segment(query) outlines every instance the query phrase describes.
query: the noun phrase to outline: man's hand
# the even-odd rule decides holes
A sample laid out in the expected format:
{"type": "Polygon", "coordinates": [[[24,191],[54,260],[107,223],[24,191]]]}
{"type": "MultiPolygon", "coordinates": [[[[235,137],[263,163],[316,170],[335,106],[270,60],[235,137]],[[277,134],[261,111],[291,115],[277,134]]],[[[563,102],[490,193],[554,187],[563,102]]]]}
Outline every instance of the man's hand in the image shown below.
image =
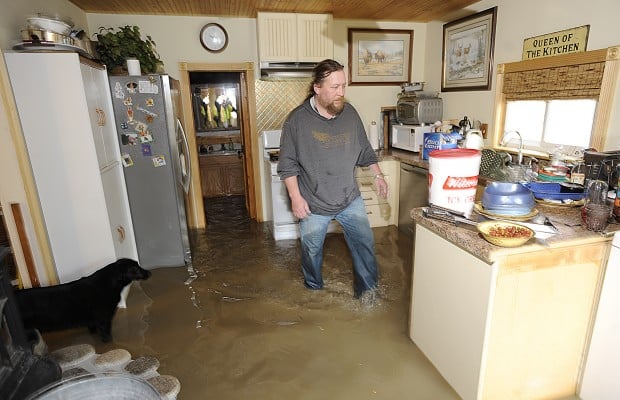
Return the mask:
{"type": "Polygon", "coordinates": [[[388,191],[388,187],[387,183],[383,177],[384,176],[378,176],[375,180],[376,187],[377,189],[377,193],[380,197],[385,198],[387,198],[388,191]]]}
{"type": "Polygon", "coordinates": [[[294,216],[299,219],[303,219],[311,214],[308,204],[305,199],[301,196],[296,196],[295,198],[291,198],[292,209],[294,216]]]}

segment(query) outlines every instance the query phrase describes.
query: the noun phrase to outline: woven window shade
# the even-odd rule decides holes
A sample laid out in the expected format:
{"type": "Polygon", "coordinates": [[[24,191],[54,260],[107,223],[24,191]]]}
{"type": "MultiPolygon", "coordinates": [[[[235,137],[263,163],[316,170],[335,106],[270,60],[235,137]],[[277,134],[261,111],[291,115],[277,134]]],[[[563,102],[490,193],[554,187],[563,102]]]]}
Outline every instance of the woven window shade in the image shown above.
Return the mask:
{"type": "Polygon", "coordinates": [[[593,63],[555,67],[506,73],[504,79],[503,92],[507,100],[534,100],[559,99],[598,98],[601,90],[605,62],[593,62],[593,63]]]}

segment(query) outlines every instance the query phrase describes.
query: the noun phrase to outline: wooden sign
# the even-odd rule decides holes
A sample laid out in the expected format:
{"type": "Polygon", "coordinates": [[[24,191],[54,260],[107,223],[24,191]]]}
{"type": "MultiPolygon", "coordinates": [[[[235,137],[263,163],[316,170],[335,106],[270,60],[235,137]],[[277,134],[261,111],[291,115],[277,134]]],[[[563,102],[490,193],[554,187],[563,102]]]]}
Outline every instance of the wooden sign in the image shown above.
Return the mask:
{"type": "Polygon", "coordinates": [[[552,56],[570,53],[584,52],[586,50],[589,31],[589,24],[584,26],[573,28],[544,35],[528,38],[524,40],[523,49],[522,60],[532,59],[552,56]]]}

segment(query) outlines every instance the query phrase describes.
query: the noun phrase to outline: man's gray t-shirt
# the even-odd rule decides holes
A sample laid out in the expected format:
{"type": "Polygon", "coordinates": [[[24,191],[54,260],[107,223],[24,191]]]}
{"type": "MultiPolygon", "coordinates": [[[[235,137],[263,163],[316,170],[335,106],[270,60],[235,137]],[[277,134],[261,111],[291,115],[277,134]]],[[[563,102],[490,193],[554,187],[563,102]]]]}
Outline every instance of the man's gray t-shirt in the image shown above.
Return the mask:
{"type": "Polygon", "coordinates": [[[356,166],[366,166],[377,163],[377,157],[369,142],[362,122],[357,112],[352,105],[346,103],[343,111],[332,119],[327,119],[314,110],[308,99],[290,113],[283,125],[279,154],[278,173],[281,179],[297,175],[300,192],[308,204],[312,213],[323,215],[333,215],[347,207],[360,193],[354,174],[356,166]]]}

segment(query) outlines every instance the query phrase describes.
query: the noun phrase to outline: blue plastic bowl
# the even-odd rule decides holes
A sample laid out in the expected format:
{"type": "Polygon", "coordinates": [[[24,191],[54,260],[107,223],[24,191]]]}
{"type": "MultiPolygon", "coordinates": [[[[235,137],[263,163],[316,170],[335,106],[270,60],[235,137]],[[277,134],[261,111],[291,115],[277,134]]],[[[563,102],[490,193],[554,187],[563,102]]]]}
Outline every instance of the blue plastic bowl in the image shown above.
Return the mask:
{"type": "Polygon", "coordinates": [[[519,209],[521,213],[524,209],[531,210],[535,205],[535,200],[533,194],[530,189],[520,183],[504,182],[490,182],[485,189],[482,196],[482,205],[484,209],[501,210],[519,209]]]}

